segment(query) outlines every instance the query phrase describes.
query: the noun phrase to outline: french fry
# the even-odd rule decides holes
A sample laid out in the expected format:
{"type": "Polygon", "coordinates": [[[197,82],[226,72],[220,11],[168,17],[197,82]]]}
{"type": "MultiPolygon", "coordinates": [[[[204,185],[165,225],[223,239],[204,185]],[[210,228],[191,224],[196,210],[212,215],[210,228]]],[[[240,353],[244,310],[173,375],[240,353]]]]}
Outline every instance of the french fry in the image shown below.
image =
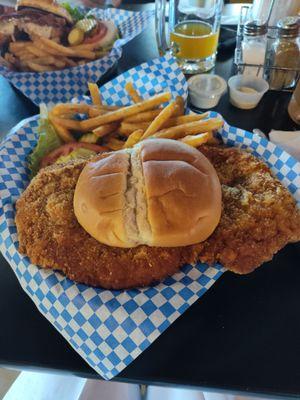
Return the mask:
{"type": "Polygon", "coordinates": [[[49,55],[49,54],[44,57],[37,57],[30,53],[30,52],[26,54],[28,55],[22,56],[21,54],[19,57],[21,61],[32,60],[34,63],[42,65],[50,65],[54,66],[59,69],[60,68],[64,68],[66,64],[66,63],[53,56],[49,55]]]}
{"type": "Polygon", "coordinates": [[[178,140],[193,147],[198,147],[203,144],[208,142],[209,138],[209,132],[205,132],[197,135],[189,135],[184,137],[178,140]]]}
{"type": "Polygon", "coordinates": [[[26,60],[25,63],[30,69],[36,72],[43,72],[50,71],[54,70],[54,68],[48,65],[41,65],[29,60],[26,60]]]}
{"type": "Polygon", "coordinates": [[[96,107],[92,105],[84,103],[75,104],[71,103],[67,103],[63,104],[57,104],[57,105],[53,107],[52,112],[54,116],[73,115],[77,113],[82,114],[89,114],[90,117],[95,117],[99,115],[101,115],[111,110],[117,110],[121,107],[114,106],[110,106],[102,105],[100,107],[96,107]]]}
{"type": "Polygon", "coordinates": [[[13,65],[15,65],[16,61],[17,61],[14,55],[11,54],[7,52],[4,56],[5,61],[12,64],[13,65]]]}
{"type": "Polygon", "coordinates": [[[55,50],[57,55],[60,54],[73,57],[76,52],[72,49],[59,44],[52,40],[41,36],[39,38],[39,42],[43,43],[46,47],[55,50]]]}
{"type": "Polygon", "coordinates": [[[140,112],[145,111],[152,109],[160,104],[170,100],[171,96],[170,91],[165,93],[159,94],[151,98],[139,103],[122,108],[118,110],[112,111],[106,114],[91,118],[81,122],[82,129],[94,129],[98,126],[107,124],[111,122],[117,121],[133,115],[140,112]]]}
{"type": "Polygon", "coordinates": [[[15,55],[20,59],[20,61],[24,62],[22,61],[32,61],[36,62],[36,57],[32,54],[28,52],[23,52],[15,55]]]}
{"type": "Polygon", "coordinates": [[[50,112],[49,114],[49,118],[51,122],[61,126],[64,128],[71,130],[80,131],[82,131],[80,125],[80,121],[72,120],[74,119],[68,119],[56,117],[50,112]]]}
{"type": "MultiPolygon", "coordinates": [[[[120,129],[122,130],[119,132],[126,135],[134,131],[134,128],[139,129],[137,128],[145,129],[149,126],[149,122],[155,118],[162,110],[152,110],[147,112],[141,113],[123,120],[120,129]],[[149,121],[149,119],[152,115],[152,117],[149,121]],[[148,122],[148,125],[145,123],[148,122]]],[[[201,120],[208,116],[208,112],[201,114],[189,114],[171,118],[163,124],[163,128],[179,125],[190,122],[201,120]]]]}
{"type": "Polygon", "coordinates": [[[111,111],[120,109],[122,107],[116,106],[110,106],[102,105],[100,106],[94,107],[94,106],[90,108],[89,113],[88,113],[90,118],[96,117],[100,115],[106,114],[111,111]]]}
{"type": "Polygon", "coordinates": [[[27,54],[26,51],[22,50],[18,51],[12,51],[9,53],[15,56],[18,57],[21,55],[23,55],[27,54]]]}
{"type": "Polygon", "coordinates": [[[133,82],[127,82],[125,86],[125,90],[126,90],[129,96],[130,96],[134,103],[138,103],[142,101],[142,99],[137,92],[132,83],[133,82]]]}
{"type": "Polygon", "coordinates": [[[223,120],[216,118],[211,118],[213,119],[198,121],[190,122],[185,124],[179,125],[161,130],[156,133],[152,136],[155,138],[163,138],[178,139],[188,135],[192,135],[207,132],[207,131],[217,129],[223,126],[223,120]]]}
{"type": "Polygon", "coordinates": [[[63,141],[67,143],[72,142],[76,141],[75,140],[74,138],[67,128],[64,127],[49,118],[58,135],[60,136],[63,141]]]}
{"type": "Polygon", "coordinates": [[[185,123],[197,121],[205,119],[208,115],[208,111],[207,113],[197,114],[193,114],[183,115],[178,117],[170,118],[163,126],[164,128],[183,124],[185,123]]]}
{"type": "Polygon", "coordinates": [[[162,111],[159,109],[157,110],[152,110],[144,112],[138,114],[127,118],[122,121],[126,122],[131,123],[150,122],[162,111]]]}
{"type": "Polygon", "coordinates": [[[178,111],[178,106],[176,102],[174,102],[176,101],[172,102],[167,106],[161,110],[160,114],[154,119],[144,133],[142,140],[146,139],[146,138],[151,136],[157,132],[170,118],[173,114],[178,111]]]}
{"type": "Polygon", "coordinates": [[[102,104],[102,102],[99,89],[96,83],[94,83],[88,82],[88,86],[92,101],[95,106],[101,106],[102,104]]]}
{"type": "Polygon", "coordinates": [[[123,148],[124,142],[120,140],[114,138],[110,138],[108,142],[104,145],[107,147],[111,150],[117,151],[123,148]]]}
{"type": "Polygon", "coordinates": [[[71,59],[67,57],[61,57],[61,59],[64,63],[65,61],[66,66],[73,67],[77,65],[76,62],[71,59]]]}
{"type": "Polygon", "coordinates": [[[33,44],[31,45],[29,45],[25,48],[32,54],[33,54],[38,57],[44,57],[49,56],[49,52],[48,54],[47,52],[40,49],[33,44]]]}
{"type": "Polygon", "coordinates": [[[37,38],[36,37],[33,41],[34,46],[39,48],[39,49],[43,51],[49,55],[53,55],[57,57],[60,56],[59,52],[56,50],[50,47],[49,47],[42,42],[42,41],[37,38]]]}
{"type": "Polygon", "coordinates": [[[73,115],[77,113],[82,113],[84,114],[89,112],[89,110],[92,106],[89,105],[84,103],[75,104],[71,103],[66,103],[64,104],[59,104],[55,105],[51,111],[51,112],[53,116],[58,116],[71,114],[73,115]]]}
{"type": "Polygon", "coordinates": [[[132,123],[126,123],[122,121],[122,122],[119,129],[119,133],[126,136],[130,135],[132,133],[137,130],[142,129],[145,133],[145,130],[149,127],[150,123],[151,122],[132,123]]]}
{"type": "Polygon", "coordinates": [[[109,123],[111,124],[103,125],[94,130],[93,129],[93,133],[99,137],[102,137],[111,133],[115,132],[119,127],[119,123],[109,123]]]}
{"type": "Polygon", "coordinates": [[[95,52],[87,50],[76,50],[78,51],[71,50],[75,52],[71,55],[74,58],[83,58],[90,59],[92,60],[96,58],[96,56],[95,52]]]}
{"type": "Polygon", "coordinates": [[[60,37],[58,36],[54,37],[52,37],[51,40],[57,43],[60,43],[60,37]]]}
{"type": "Polygon", "coordinates": [[[31,43],[32,42],[23,41],[19,41],[17,42],[10,42],[9,47],[9,51],[13,51],[24,50],[27,46],[27,45],[31,43]]]}
{"type": "Polygon", "coordinates": [[[14,48],[9,48],[9,51],[13,54],[17,55],[22,54],[26,54],[26,50],[25,47],[23,48],[16,49],[14,48]]]}
{"type": "Polygon", "coordinates": [[[59,69],[61,69],[65,67],[66,65],[66,64],[63,60],[59,59],[56,60],[54,59],[53,65],[59,69]]]}
{"type": "Polygon", "coordinates": [[[102,104],[100,107],[102,109],[109,111],[118,110],[124,107],[121,106],[107,105],[102,104]]]}
{"type": "Polygon", "coordinates": [[[105,114],[109,111],[102,109],[104,108],[93,107],[93,108],[91,107],[88,112],[89,118],[91,118],[101,115],[105,114]]]}
{"type": "Polygon", "coordinates": [[[176,115],[179,116],[184,114],[185,110],[185,104],[183,98],[181,96],[177,96],[175,100],[176,104],[177,104],[178,108],[176,115]]]}
{"type": "Polygon", "coordinates": [[[142,137],[144,132],[142,129],[138,129],[130,134],[127,139],[123,146],[123,148],[130,148],[132,147],[140,141],[142,137]]]}
{"type": "Polygon", "coordinates": [[[95,53],[89,50],[76,50],[76,51],[72,48],[63,46],[49,39],[48,39],[41,37],[34,37],[33,42],[35,46],[36,46],[43,51],[47,52],[48,54],[55,55],[56,57],[60,56],[64,56],[76,58],[80,58],[95,59],[96,57],[95,53]]]}
{"type": "MultiPolygon", "coordinates": [[[[52,56],[45,56],[47,57],[43,57],[35,58],[34,61],[36,64],[44,65],[48,66],[46,65],[52,65],[50,64],[54,65],[55,61],[55,58],[52,56]]],[[[26,59],[27,58],[23,59],[26,60],[26,59]]]]}

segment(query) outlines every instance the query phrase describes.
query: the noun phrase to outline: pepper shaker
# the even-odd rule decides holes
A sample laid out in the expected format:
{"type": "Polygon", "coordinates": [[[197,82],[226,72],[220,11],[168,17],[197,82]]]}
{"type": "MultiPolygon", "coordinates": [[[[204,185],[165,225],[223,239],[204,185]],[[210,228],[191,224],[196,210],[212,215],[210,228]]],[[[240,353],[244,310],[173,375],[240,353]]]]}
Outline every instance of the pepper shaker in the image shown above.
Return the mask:
{"type": "MultiPolygon", "coordinates": [[[[280,20],[277,25],[277,37],[271,48],[269,58],[269,64],[270,66],[296,69],[300,67],[299,33],[300,26],[298,17],[287,17],[280,20]]],[[[297,76],[297,72],[272,69],[269,78],[270,89],[280,90],[293,87],[297,76]]]]}

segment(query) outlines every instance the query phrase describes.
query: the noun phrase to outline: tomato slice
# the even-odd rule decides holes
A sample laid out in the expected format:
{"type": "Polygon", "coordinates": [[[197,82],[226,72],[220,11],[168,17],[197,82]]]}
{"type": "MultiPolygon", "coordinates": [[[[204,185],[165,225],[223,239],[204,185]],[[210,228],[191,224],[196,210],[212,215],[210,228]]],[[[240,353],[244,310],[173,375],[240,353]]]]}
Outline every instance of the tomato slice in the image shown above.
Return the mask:
{"type": "Polygon", "coordinates": [[[107,26],[99,21],[96,30],[96,32],[89,37],[89,36],[85,39],[83,43],[88,44],[96,43],[96,42],[100,40],[106,35],[107,31],[107,26]]]}
{"type": "Polygon", "coordinates": [[[96,144],[80,142],[71,142],[66,144],[65,144],[54,150],[42,158],[41,162],[40,163],[40,168],[44,168],[45,167],[54,164],[59,157],[68,155],[69,154],[74,150],[80,148],[85,148],[96,152],[97,153],[108,151],[108,149],[107,148],[96,144]]]}

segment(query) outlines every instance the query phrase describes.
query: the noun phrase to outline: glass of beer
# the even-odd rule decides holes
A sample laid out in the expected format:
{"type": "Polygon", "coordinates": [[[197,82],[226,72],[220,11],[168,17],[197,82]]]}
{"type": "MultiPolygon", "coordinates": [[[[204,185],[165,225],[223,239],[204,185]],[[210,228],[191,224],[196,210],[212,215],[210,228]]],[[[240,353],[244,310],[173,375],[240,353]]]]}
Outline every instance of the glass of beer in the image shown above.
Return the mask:
{"type": "Polygon", "coordinates": [[[223,0],[170,0],[168,14],[166,0],[156,0],[155,17],[156,35],[159,52],[162,55],[169,51],[175,56],[184,73],[191,74],[208,71],[214,67],[215,63],[219,34],[223,0]]]}

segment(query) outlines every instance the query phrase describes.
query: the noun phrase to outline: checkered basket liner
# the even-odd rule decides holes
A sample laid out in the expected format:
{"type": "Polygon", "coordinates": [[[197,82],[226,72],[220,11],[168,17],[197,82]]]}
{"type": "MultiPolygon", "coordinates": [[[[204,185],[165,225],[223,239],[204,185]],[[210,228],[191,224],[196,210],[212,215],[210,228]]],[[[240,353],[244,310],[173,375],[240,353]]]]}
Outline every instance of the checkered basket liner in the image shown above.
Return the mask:
{"type": "MultiPolygon", "coordinates": [[[[36,143],[37,116],[22,122],[10,132],[0,148],[0,234],[0,249],[13,269],[22,287],[35,303],[40,312],[47,318],[89,365],[93,368],[105,379],[113,378],[137,357],[142,352],[192,304],[202,296],[222,274],[224,270],[219,264],[209,268],[206,264],[186,265],[177,273],[156,286],[122,291],[116,291],[92,288],[81,284],[76,284],[59,273],[43,269],[31,264],[28,258],[18,254],[18,241],[15,223],[15,202],[27,185],[29,173],[26,160],[36,143]]],[[[168,88],[174,96],[179,94],[187,96],[187,87],[185,79],[173,58],[164,57],[141,65],[123,74],[101,88],[102,97],[108,102],[116,101],[123,105],[129,102],[123,87],[130,76],[134,81],[144,97],[168,88]]],[[[285,186],[286,186],[300,203],[300,164],[280,148],[254,134],[226,125],[219,133],[228,145],[242,147],[265,160],[285,186]]]]}
{"type": "Polygon", "coordinates": [[[102,20],[113,20],[121,32],[122,38],[116,41],[112,49],[108,55],[100,59],[85,64],[56,71],[52,71],[40,73],[30,72],[21,72],[11,71],[0,65],[0,74],[7,78],[12,84],[37,105],[41,103],[51,104],[69,101],[75,96],[79,96],[87,92],[87,82],[97,82],[120,58],[122,54],[122,46],[131,40],[145,29],[147,25],[153,16],[153,11],[134,12],[120,9],[91,9],[79,7],[82,12],[93,15],[102,20]]]}

